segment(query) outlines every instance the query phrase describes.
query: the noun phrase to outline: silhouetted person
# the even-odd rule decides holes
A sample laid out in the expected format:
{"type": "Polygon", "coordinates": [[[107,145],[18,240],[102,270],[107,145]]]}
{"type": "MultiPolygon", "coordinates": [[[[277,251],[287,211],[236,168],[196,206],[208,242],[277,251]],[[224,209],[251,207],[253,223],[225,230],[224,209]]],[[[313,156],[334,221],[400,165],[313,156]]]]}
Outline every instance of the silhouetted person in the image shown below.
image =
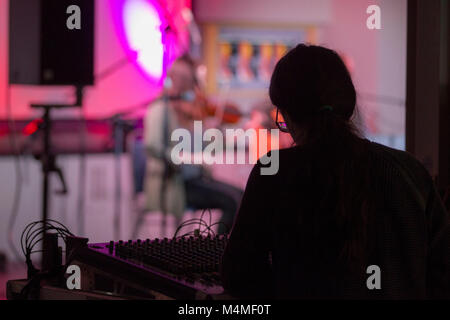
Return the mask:
{"type": "Polygon", "coordinates": [[[350,75],[341,59],[334,51],[318,46],[308,46],[301,44],[286,54],[276,65],[270,84],[270,98],[287,122],[278,124],[282,131],[289,131],[297,146],[279,151],[280,170],[274,175],[260,175],[261,162],[257,164],[250,175],[241,205],[223,257],[222,274],[224,287],[232,294],[239,297],[313,298],[379,298],[386,299],[419,298],[450,298],[450,224],[449,217],[434,187],[432,179],[422,164],[409,154],[374,143],[360,137],[351,120],[355,110],[356,94],[350,75]],[[378,278],[372,269],[366,270],[371,265],[379,266],[378,278]]]}

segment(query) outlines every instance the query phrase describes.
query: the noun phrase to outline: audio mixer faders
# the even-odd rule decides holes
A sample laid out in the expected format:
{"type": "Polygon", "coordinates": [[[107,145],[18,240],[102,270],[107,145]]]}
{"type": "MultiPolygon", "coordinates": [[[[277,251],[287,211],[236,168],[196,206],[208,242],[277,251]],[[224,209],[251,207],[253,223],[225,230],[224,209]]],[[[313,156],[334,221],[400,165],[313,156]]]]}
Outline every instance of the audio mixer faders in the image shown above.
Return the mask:
{"type": "Polygon", "coordinates": [[[219,267],[222,255],[226,245],[227,239],[226,235],[209,236],[196,236],[173,238],[119,241],[111,241],[107,243],[98,243],[88,244],[77,250],[76,259],[86,266],[94,268],[98,272],[107,274],[114,278],[122,278],[129,284],[135,284],[151,288],[170,297],[179,298],[196,298],[200,296],[204,298],[222,294],[223,290],[219,274],[219,267]]]}

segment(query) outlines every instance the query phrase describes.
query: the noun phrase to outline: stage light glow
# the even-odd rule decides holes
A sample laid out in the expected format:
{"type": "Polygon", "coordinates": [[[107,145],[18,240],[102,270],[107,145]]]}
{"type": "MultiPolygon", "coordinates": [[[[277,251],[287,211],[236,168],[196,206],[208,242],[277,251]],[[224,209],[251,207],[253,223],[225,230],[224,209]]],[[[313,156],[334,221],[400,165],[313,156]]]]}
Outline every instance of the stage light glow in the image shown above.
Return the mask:
{"type": "Polygon", "coordinates": [[[160,80],[163,75],[164,69],[164,46],[161,29],[162,21],[159,13],[155,6],[151,1],[145,0],[127,0],[124,4],[122,13],[122,17],[124,32],[130,51],[134,51],[137,56],[136,61],[138,65],[147,75],[156,80],[160,80]]]}

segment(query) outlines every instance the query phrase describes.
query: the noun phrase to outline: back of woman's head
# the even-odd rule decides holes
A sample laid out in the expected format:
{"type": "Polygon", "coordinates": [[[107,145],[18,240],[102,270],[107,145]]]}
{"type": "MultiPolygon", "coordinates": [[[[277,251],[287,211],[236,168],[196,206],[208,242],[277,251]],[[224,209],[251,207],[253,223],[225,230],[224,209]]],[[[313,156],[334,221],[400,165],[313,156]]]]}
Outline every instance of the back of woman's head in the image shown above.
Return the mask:
{"type": "Polygon", "coordinates": [[[368,189],[370,176],[369,165],[365,141],[358,137],[358,133],[351,120],[356,105],[356,92],[349,73],[343,62],[336,52],[326,48],[300,44],[289,52],[278,62],[273,73],[270,86],[270,97],[274,105],[280,109],[287,122],[288,129],[296,142],[308,150],[304,155],[310,158],[308,168],[302,168],[311,179],[312,196],[308,199],[314,201],[313,212],[303,213],[317,216],[329,214],[329,208],[334,208],[336,225],[342,238],[342,250],[341,255],[351,266],[360,270],[365,260],[366,233],[372,205],[370,193],[368,189]]]}
{"type": "MultiPolygon", "coordinates": [[[[347,123],[349,126],[342,131],[354,132],[350,119],[354,113],[356,101],[356,92],[348,70],[339,55],[332,50],[318,46],[300,44],[285,55],[277,64],[272,76],[269,93],[273,104],[280,109],[283,115],[290,120],[288,124],[298,127],[302,133],[302,139],[312,140],[333,131],[334,124],[325,125],[324,120],[332,113],[333,117],[327,121],[334,120],[340,122],[341,126],[347,123]]],[[[295,131],[293,127],[288,129],[295,131]]]]}

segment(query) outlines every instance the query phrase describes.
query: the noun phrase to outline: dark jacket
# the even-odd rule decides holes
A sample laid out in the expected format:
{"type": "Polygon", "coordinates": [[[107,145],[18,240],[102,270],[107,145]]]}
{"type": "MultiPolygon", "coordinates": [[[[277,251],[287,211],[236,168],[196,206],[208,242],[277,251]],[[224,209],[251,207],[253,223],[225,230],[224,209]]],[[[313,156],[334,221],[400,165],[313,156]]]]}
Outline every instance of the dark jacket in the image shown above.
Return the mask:
{"type": "Polygon", "coordinates": [[[367,248],[367,265],[377,265],[381,271],[381,289],[368,289],[366,282],[370,275],[365,268],[354,270],[338,258],[345,236],[334,224],[329,210],[316,211],[318,198],[310,186],[314,183],[314,174],[308,175],[304,170],[311,158],[301,146],[279,151],[280,167],[278,173],[272,176],[260,174],[261,164],[257,164],[250,175],[242,202],[223,257],[222,272],[223,286],[233,295],[239,297],[305,298],[398,299],[450,298],[450,219],[434,187],[433,181],[424,167],[408,153],[396,150],[365,140],[370,166],[370,190],[375,200],[375,212],[368,227],[371,246],[367,248]]]}

